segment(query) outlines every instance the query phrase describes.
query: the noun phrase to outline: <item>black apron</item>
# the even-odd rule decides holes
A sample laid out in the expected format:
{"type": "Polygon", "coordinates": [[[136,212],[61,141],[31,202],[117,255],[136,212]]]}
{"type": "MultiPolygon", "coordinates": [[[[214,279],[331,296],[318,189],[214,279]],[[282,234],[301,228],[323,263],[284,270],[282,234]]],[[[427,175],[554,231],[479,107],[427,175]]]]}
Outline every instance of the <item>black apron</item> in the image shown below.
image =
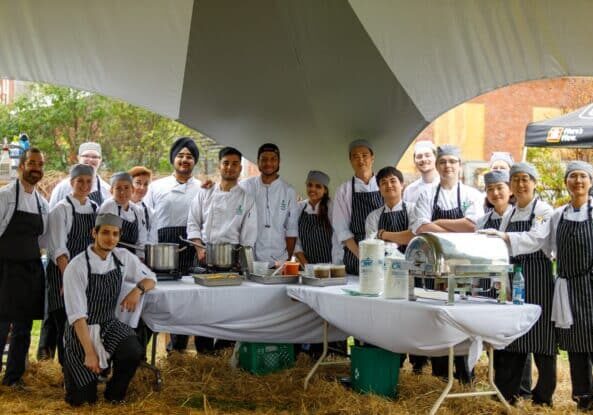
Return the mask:
{"type": "Polygon", "coordinates": [[[36,193],[38,214],[17,210],[20,192],[20,184],[17,179],[15,186],[16,190],[16,203],[11,219],[5,231],[0,237],[0,321],[10,321],[25,322],[37,319],[43,319],[44,313],[45,287],[45,278],[38,241],[39,236],[43,234],[44,229],[41,204],[36,193]]]}
{"type": "MultiPolygon", "coordinates": [[[[94,213],[83,214],[76,212],[74,205],[67,195],[66,200],[71,205],[72,213],[72,224],[69,232],[67,236],[66,246],[68,250],[70,260],[83,251],[93,243],[92,230],[95,224],[97,205],[94,201],[90,201],[94,213]]],[[[63,276],[56,264],[50,259],[46,269],[48,289],[48,313],[65,307],[63,296],[61,292],[63,284],[63,276]]]]}
{"type": "Polygon", "coordinates": [[[332,263],[332,241],[333,231],[331,227],[328,229],[317,214],[310,214],[305,211],[307,206],[306,203],[299,217],[298,224],[298,233],[304,254],[308,262],[313,264],[322,263],[332,263]]]}
{"type": "Polygon", "coordinates": [[[567,279],[569,301],[573,317],[573,325],[568,329],[556,328],[560,348],[569,352],[584,353],[593,353],[593,291],[592,287],[593,279],[593,222],[591,218],[591,203],[589,199],[588,206],[587,220],[581,222],[565,220],[562,214],[556,233],[558,266],[558,277],[567,279]]]}
{"type": "Polygon", "coordinates": [[[173,243],[180,244],[180,248],[186,246],[187,248],[179,253],[179,261],[178,272],[182,275],[188,275],[190,271],[196,264],[196,255],[195,248],[191,245],[179,239],[180,235],[183,239],[187,239],[187,230],[186,226],[180,226],[176,227],[166,227],[158,229],[158,243],[173,243]]]}
{"type": "MultiPolygon", "coordinates": [[[[357,244],[365,238],[365,225],[366,219],[369,213],[383,205],[383,200],[379,191],[363,192],[355,192],[355,178],[353,177],[351,181],[351,185],[352,197],[351,202],[352,206],[350,226],[350,230],[354,235],[354,239],[357,244]]],[[[359,259],[346,247],[344,247],[344,256],[343,260],[348,274],[355,275],[359,275],[359,259]]]]}
{"type": "MultiPolygon", "coordinates": [[[[520,255],[510,258],[512,264],[521,265],[525,281],[525,302],[540,305],[542,309],[542,313],[539,319],[530,331],[510,344],[505,350],[510,352],[521,353],[532,353],[548,355],[556,355],[556,344],[554,328],[551,318],[551,312],[554,288],[554,284],[551,261],[547,258],[543,251],[540,250],[530,254],[520,255]]],[[[509,219],[505,232],[525,232],[530,230],[535,216],[534,212],[538,201],[533,202],[531,214],[528,220],[512,222],[512,218],[516,211],[515,207],[509,219]]],[[[512,287],[512,274],[509,279],[512,287]]]]}
{"type": "MultiPolygon", "coordinates": [[[[129,203],[128,209],[131,209],[134,215],[135,219],[134,221],[129,221],[123,218],[122,219],[122,225],[121,230],[120,241],[126,243],[136,245],[138,244],[139,231],[138,220],[137,214],[129,203]]],[[[121,216],[121,206],[118,205],[118,216],[122,217],[121,216]]],[[[136,250],[132,248],[126,247],[132,253],[136,254],[136,250]]]]}
{"type": "Polygon", "coordinates": [[[145,224],[148,234],[150,234],[151,228],[150,218],[149,215],[148,208],[144,202],[142,200],[141,203],[144,212],[144,216],[145,224]]]}
{"type": "MultiPolygon", "coordinates": [[[[385,211],[385,208],[379,217],[378,226],[378,230],[382,229],[388,232],[400,232],[408,230],[409,226],[409,221],[408,217],[406,204],[402,200],[402,209],[398,211],[385,211]]],[[[407,245],[401,245],[397,247],[401,253],[405,253],[407,245]]]]}
{"type": "MultiPolygon", "coordinates": [[[[491,283],[491,279],[487,278],[479,278],[479,287],[481,291],[482,291],[480,295],[485,296],[492,298],[497,298],[496,290],[492,289],[491,283]]],[[[492,219],[492,215],[495,209],[490,208],[488,219],[483,225],[482,229],[496,229],[498,230],[502,221],[502,218],[492,219]]]]}
{"type": "MultiPolygon", "coordinates": [[[[88,283],[86,290],[87,306],[87,325],[100,324],[100,332],[101,340],[106,351],[112,356],[123,339],[135,335],[134,330],[129,326],[116,319],[115,314],[117,303],[122,286],[121,262],[112,252],[116,268],[104,274],[94,274],[91,270],[88,252],[85,248],[85,255],[87,267],[88,283]]],[[[72,325],[68,325],[64,335],[65,347],[65,362],[78,388],[85,386],[97,379],[97,375],[89,370],[84,364],[85,354],[72,325]]]]}
{"type": "Polygon", "coordinates": [[[95,202],[99,206],[101,206],[103,202],[103,198],[101,186],[100,179],[98,175],[96,175],[97,183],[97,190],[96,190],[92,192],[88,195],[88,198],[95,202]]]}

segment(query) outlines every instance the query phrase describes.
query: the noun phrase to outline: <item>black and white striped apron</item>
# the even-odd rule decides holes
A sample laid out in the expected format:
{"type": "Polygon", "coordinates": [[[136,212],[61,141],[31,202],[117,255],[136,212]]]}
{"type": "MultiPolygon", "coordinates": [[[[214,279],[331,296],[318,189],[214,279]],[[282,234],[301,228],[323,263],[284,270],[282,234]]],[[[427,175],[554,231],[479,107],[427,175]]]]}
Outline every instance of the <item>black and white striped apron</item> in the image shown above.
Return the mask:
{"type": "MultiPolygon", "coordinates": [[[[487,278],[479,278],[479,287],[482,291],[479,295],[486,296],[492,298],[497,298],[496,290],[492,289],[491,283],[491,279],[487,278]]],[[[497,229],[498,231],[503,218],[493,219],[492,218],[494,211],[493,207],[490,211],[487,221],[483,225],[482,229],[497,229]]]]}
{"type": "MultiPolygon", "coordinates": [[[[68,196],[66,196],[67,202],[71,205],[72,213],[72,224],[69,232],[67,236],[66,247],[69,253],[70,260],[80,253],[93,243],[92,233],[95,223],[97,205],[94,201],[90,201],[93,211],[92,213],[83,214],[76,212],[74,205],[68,196]]],[[[46,272],[47,276],[48,292],[48,313],[59,309],[64,308],[64,300],[61,291],[63,284],[62,280],[63,276],[56,264],[51,259],[48,263],[46,272]]]]}
{"type": "Polygon", "coordinates": [[[573,318],[573,325],[568,329],[562,329],[556,328],[560,348],[570,352],[585,353],[593,352],[593,222],[591,218],[591,201],[589,200],[588,206],[587,221],[572,221],[564,219],[564,211],[559,223],[556,234],[558,266],[558,278],[566,278],[567,282],[569,299],[573,318]]]}
{"type": "Polygon", "coordinates": [[[159,243],[175,243],[180,244],[180,247],[186,246],[187,248],[179,253],[179,264],[178,271],[183,275],[189,274],[190,269],[196,265],[196,253],[193,246],[179,239],[180,235],[183,239],[187,239],[187,233],[186,226],[179,226],[177,227],[166,227],[158,229],[158,239],[159,243]]]}
{"type": "Polygon", "coordinates": [[[99,206],[101,206],[104,200],[103,199],[102,191],[101,186],[100,179],[98,175],[96,175],[97,183],[97,190],[96,190],[92,192],[88,195],[88,198],[95,202],[99,206]]]}
{"type": "MultiPolygon", "coordinates": [[[[115,314],[118,299],[122,286],[121,262],[112,252],[116,268],[104,274],[94,274],[91,270],[88,250],[84,250],[87,265],[88,283],[86,290],[87,304],[87,325],[100,324],[101,341],[108,354],[113,354],[122,340],[136,334],[132,328],[116,319],[115,314]]],[[[84,366],[85,354],[84,350],[78,339],[73,326],[68,325],[65,334],[65,362],[76,384],[80,388],[96,380],[97,375],[84,366]]]]}
{"type": "Polygon", "coordinates": [[[144,213],[145,225],[148,233],[150,234],[151,228],[150,218],[149,215],[148,208],[144,202],[142,200],[141,203],[144,213]]]}
{"type": "Polygon", "coordinates": [[[298,219],[298,234],[300,239],[304,254],[308,262],[313,264],[322,263],[332,263],[332,239],[333,231],[330,225],[329,230],[317,214],[310,214],[305,211],[307,206],[306,203],[298,219]]]}
{"type": "MultiPolygon", "coordinates": [[[[389,232],[400,232],[408,230],[409,226],[409,221],[408,217],[406,204],[402,200],[402,209],[398,211],[386,211],[385,207],[379,218],[378,225],[378,230],[384,229],[382,230],[389,232]]],[[[407,245],[401,245],[397,247],[401,253],[405,253],[407,245]]]]}
{"type": "MultiPolygon", "coordinates": [[[[531,254],[519,255],[510,258],[512,264],[521,265],[525,281],[525,302],[540,305],[542,309],[542,313],[539,319],[530,331],[510,344],[505,350],[517,353],[535,353],[547,355],[554,355],[556,351],[556,344],[554,328],[551,318],[551,314],[554,286],[551,261],[547,258],[543,251],[540,250],[531,254]]],[[[538,201],[533,202],[531,214],[528,220],[512,222],[512,218],[516,211],[515,207],[512,212],[505,233],[530,231],[535,216],[534,212],[538,201]]],[[[510,276],[511,283],[512,287],[512,276],[510,276]]]]}
{"type": "MultiPolygon", "coordinates": [[[[433,202],[431,220],[433,222],[440,219],[449,219],[451,220],[464,218],[464,214],[461,208],[460,185],[458,181],[457,186],[457,207],[450,209],[441,209],[438,204],[438,201],[441,188],[440,184],[438,185],[433,202]]],[[[425,279],[425,288],[430,289],[434,289],[434,279],[425,279]]],[[[416,279],[415,284],[417,284],[419,279],[416,279]]]]}
{"type": "MultiPolygon", "coordinates": [[[[379,208],[384,203],[381,195],[379,191],[361,192],[355,192],[355,178],[353,177],[351,181],[351,189],[352,195],[351,202],[352,208],[350,222],[350,230],[354,235],[354,239],[357,244],[365,238],[365,225],[366,219],[369,213],[379,208]]],[[[347,273],[354,275],[359,275],[359,259],[346,247],[344,247],[344,256],[343,261],[346,267],[347,273]]]]}
{"type": "MultiPolygon", "coordinates": [[[[137,215],[134,209],[129,204],[129,209],[131,209],[134,215],[135,219],[133,222],[122,218],[122,224],[120,237],[120,241],[123,242],[136,245],[138,243],[139,231],[139,224],[137,215]]],[[[118,205],[118,216],[122,217],[121,216],[121,206],[118,205]]],[[[136,254],[136,250],[132,248],[126,247],[132,253],[136,254]]]]}

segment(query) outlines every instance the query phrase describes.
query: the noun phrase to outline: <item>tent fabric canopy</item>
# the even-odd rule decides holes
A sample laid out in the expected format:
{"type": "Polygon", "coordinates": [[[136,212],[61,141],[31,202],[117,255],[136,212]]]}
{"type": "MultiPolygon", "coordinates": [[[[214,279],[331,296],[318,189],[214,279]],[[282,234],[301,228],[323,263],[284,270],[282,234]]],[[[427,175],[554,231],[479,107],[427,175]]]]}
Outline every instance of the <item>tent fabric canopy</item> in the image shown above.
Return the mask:
{"type": "Polygon", "coordinates": [[[531,123],[526,127],[525,142],[525,147],[558,147],[589,148],[593,148],[593,104],[590,104],[577,110],[559,117],[542,121],[531,123]]]}
{"type": "Polygon", "coordinates": [[[495,2],[411,0],[256,0],[240,2],[233,0],[52,0],[0,0],[0,76],[69,86],[118,98],[180,121],[225,145],[237,146],[251,161],[255,159],[258,145],[270,141],[279,144],[282,156],[281,175],[302,190],[307,170],[320,169],[330,173],[332,188],[352,174],[347,154],[347,144],[355,138],[365,138],[374,144],[377,168],[395,164],[416,135],[436,117],[456,105],[495,88],[531,79],[592,74],[593,54],[589,53],[589,29],[593,16],[593,2],[505,0],[495,2]]]}

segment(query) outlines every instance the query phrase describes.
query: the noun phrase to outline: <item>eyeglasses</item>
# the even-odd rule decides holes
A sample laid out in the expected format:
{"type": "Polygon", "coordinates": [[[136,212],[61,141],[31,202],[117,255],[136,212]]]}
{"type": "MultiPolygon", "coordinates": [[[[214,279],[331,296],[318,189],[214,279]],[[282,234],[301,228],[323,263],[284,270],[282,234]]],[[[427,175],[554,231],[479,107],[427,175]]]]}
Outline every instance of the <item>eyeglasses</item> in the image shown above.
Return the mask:
{"type": "Polygon", "coordinates": [[[86,155],[84,154],[79,156],[82,158],[87,159],[91,159],[95,160],[97,159],[101,159],[101,156],[91,155],[86,155]]]}

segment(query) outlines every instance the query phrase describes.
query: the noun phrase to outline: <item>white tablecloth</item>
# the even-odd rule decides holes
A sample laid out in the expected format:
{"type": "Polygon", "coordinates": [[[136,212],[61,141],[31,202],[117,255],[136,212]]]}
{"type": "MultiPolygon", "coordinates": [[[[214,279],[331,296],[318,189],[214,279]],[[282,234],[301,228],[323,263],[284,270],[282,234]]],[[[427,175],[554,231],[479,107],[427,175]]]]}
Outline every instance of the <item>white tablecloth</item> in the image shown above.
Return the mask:
{"type": "MultiPolygon", "coordinates": [[[[425,299],[415,301],[399,300],[353,296],[344,293],[341,286],[320,288],[307,286],[289,286],[286,291],[289,296],[308,305],[327,321],[347,333],[364,341],[394,352],[433,356],[447,355],[449,346],[455,346],[456,353],[462,354],[469,353],[472,367],[481,350],[482,340],[487,342],[497,349],[503,348],[528,331],[539,318],[541,311],[539,306],[530,304],[520,305],[503,305],[485,300],[474,299],[467,301],[461,301],[452,306],[445,305],[444,301],[425,299]]],[[[358,284],[351,281],[347,288],[358,289],[358,284]]]]}
{"type": "MultiPolygon", "coordinates": [[[[205,287],[195,284],[191,277],[185,277],[181,280],[159,282],[156,288],[145,295],[142,317],[146,323],[153,331],[192,335],[199,335],[223,339],[254,342],[305,343],[322,342],[322,319],[307,305],[291,300],[286,294],[286,285],[266,285],[245,281],[241,286],[221,287],[205,287]]],[[[334,328],[330,328],[330,340],[338,340],[346,338],[345,334],[334,328]]]]}

